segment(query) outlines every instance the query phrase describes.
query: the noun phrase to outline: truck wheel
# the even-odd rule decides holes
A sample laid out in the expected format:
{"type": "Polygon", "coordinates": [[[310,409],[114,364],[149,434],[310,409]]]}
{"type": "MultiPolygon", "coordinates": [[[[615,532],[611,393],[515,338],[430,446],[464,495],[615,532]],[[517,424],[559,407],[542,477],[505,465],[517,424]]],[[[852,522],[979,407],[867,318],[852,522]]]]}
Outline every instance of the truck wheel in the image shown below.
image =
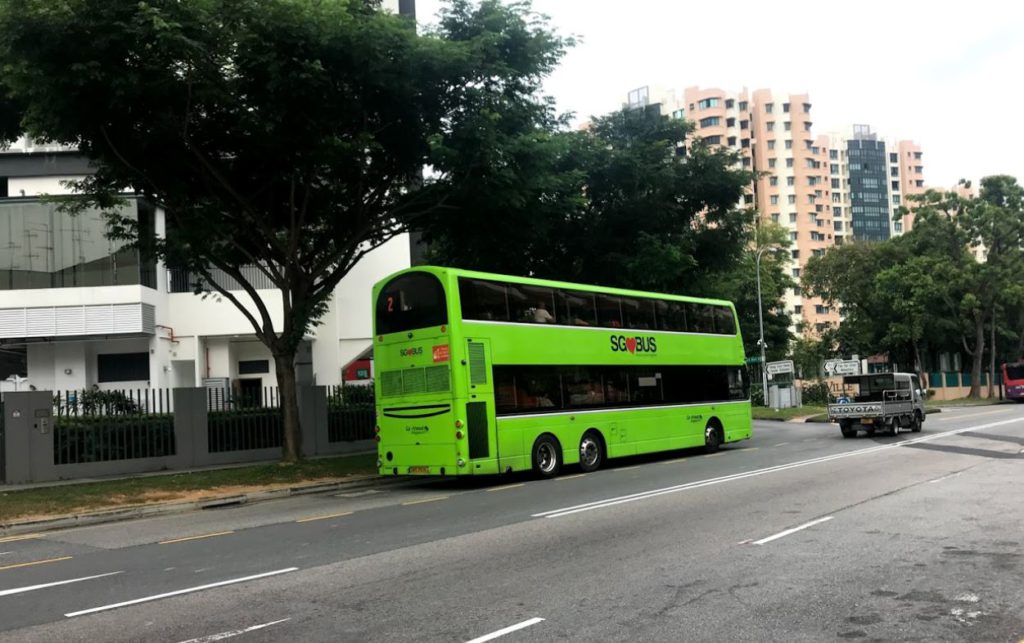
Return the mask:
{"type": "Polygon", "coordinates": [[[921,416],[919,413],[915,413],[913,422],[912,427],[912,432],[921,432],[923,427],[923,421],[921,416]]]}
{"type": "Polygon", "coordinates": [[[900,424],[899,418],[895,417],[891,421],[890,430],[890,435],[897,436],[899,432],[900,424]]]}
{"type": "Polygon", "coordinates": [[[855,438],[857,435],[857,429],[847,422],[840,423],[841,432],[843,437],[848,439],[851,438],[855,438]]]}

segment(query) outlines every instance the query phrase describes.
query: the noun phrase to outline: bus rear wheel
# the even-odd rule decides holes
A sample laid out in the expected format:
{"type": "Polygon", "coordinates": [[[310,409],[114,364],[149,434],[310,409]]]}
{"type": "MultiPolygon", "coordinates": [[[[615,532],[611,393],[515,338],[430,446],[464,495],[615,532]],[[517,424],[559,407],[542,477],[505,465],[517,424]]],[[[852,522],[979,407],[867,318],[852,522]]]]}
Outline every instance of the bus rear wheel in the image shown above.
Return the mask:
{"type": "Polygon", "coordinates": [[[604,459],[604,445],[600,435],[596,430],[589,430],[584,433],[581,439],[579,447],[580,461],[580,467],[583,472],[591,472],[596,470],[602,466],[604,459]]]}
{"type": "Polygon", "coordinates": [[[532,451],[532,462],[534,473],[543,478],[552,478],[559,473],[562,463],[561,448],[557,440],[551,434],[544,434],[535,441],[532,451]]]}
{"type": "Polygon", "coordinates": [[[714,421],[707,423],[705,430],[705,445],[704,447],[705,453],[714,453],[718,451],[722,442],[721,427],[714,421]]]}

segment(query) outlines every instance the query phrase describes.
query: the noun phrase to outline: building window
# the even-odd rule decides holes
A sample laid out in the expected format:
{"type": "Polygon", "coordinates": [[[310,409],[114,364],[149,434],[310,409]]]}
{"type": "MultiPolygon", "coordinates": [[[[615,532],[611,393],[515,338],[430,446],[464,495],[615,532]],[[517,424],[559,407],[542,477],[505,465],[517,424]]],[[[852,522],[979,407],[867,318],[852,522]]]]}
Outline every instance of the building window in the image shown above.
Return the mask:
{"type": "Polygon", "coordinates": [[[725,105],[727,109],[733,109],[735,104],[735,103],[734,99],[728,99],[725,101],[725,105]]]}
{"type": "Polygon", "coordinates": [[[776,166],[776,160],[775,158],[771,158],[768,160],[768,164],[769,168],[775,168],[776,166]]]}
{"type": "Polygon", "coordinates": [[[710,145],[719,145],[721,142],[721,136],[717,135],[713,136],[708,136],[703,138],[703,143],[710,145]]]}
{"type": "Polygon", "coordinates": [[[793,241],[797,241],[798,239],[798,233],[796,232],[790,232],[790,240],[793,241]]]}
{"type": "Polygon", "coordinates": [[[750,146],[750,139],[748,138],[744,138],[740,140],[741,148],[749,148],[750,146]]]}
{"type": "Polygon", "coordinates": [[[748,168],[751,166],[751,161],[750,157],[744,157],[742,163],[743,167],[748,168]]]}
{"type": "Polygon", "coordinates": [[[786,167],[791,169],[794,165],[794,159],[792,158],[787,158],[786,161],[786,167]]]}
{"type": "Polygon", "coordinates": [[[720,117],[716,116],[704,118],[700,120],[700,124],[701,128],[706,127],[716,126],[720,125],[720,117]]]}
{"type": "Polygon", "coordinates": [[[791,122],[789,121],[785,121],[784,124],[784,130],[787,131],[791,131],[791,122]]]}
{"type": "Polygon", "coordinates": [[[144,351],[139,353],[111,354],[97,354],[97,381],[101,383],[132,382],[150,381],[149,368],[149,353],[144,351]]]}
{"type": "Polygon", "coordinates": [[[731,117],[726,119],[726,126],[729,127],[735,127],[736,123],[736,119],[733,117],[731,117]]]}
{"type": "MultiPolygon", "coordinates": [[[[794,314],[798,315],[802,314],[802,305],[798,304],[794,306],[794,314]]],[[[798,272],[797,270],[794,271],[798,272]]]]}
{"type": "Polygon", "coordinates": [[[901,202],[901,198],[899,194],[894,194],[892,198],[893,205],[899,206],[901,202]]]}
{"type": "Polygon", "coordinates": [[[771,216],[771,221],[776,224],[780,223],[780,217],[779,213],[772,213],[771,216]]]}
{"type": "Polygon", "coordinates": [[[740,101],[738,107],[739,111],[746,111],[748,108],[748,102],[746,101],[740,101]]]}
{"type": "Polygon", "coordinates": [[[740,127],[743,131],[749,128],[749,122],[748,120],[744,120],[740,122],[740,127]]]}
{"type": "Polygon", "coordinates": [[[891,181],[891,188],[893,191],[897,191],[900,189],[898,181],[891,181]]]}
{"type": "Polygon", "coordinates": [[[890,176],[893,177],[898,177],[899,175],[899,168],[895,166],[890,167],[890,176]]]}
{"type": "Polygon", "coordinates": [[[798,214],[796,213],[790,213],[789,216],[789,221],[794,224],[797,222],[798,214]]]}
{"type": "Polygon", "coordinates": [[[778,177],[776,176],[773,176],[769,177],[769,185],[773,187],[777,186],[778,184],[778,177]]]}
{"type": "Polygon", "coordinates": [[[793,268],[791,273],[793,277],[799,278],[800,276],[800,269],[798,268],[793,268]]]}
{"type": "Polygon", "coordinates": [[[792,140],[785,140],[784,143],[785,149],[789,150],[792,149],[792,140]]]}
{"type": "Polygon", "coordinates": [[[839,159],[839,155],[838,150],[831,149],[833,150],[829,150],[829,158],[832,160],[837,160],[839,159]]]}
{"type": "Polygon", "coordinates": [[[832,192],[832,202],[835,203],[841,203],[841,194],[839,193],[834,192],[833,194],[832,192]]]}
{"type": "Polygon", "coordinates": [[[804,127],[804,131],[809,132],[811,131],[812,127],[812,122],[806,121],[803,123],[804,127]]]}
{"type": "Polygon", "coordinates": [[[270,372],[269,367],[269,360],[246,360],[238,362],[238,375],[268,374],[270,372]]]}
{"type": "Polygon", "coordinates": [[[835,190],[840,188],[841,187],[840,183],[840,179],[836,178],[832,178],[834,179],[831,179],[831,188],[835,190]]]}
{"type": "Polygon", "coordinates": [[[842,215],[842,209],[841,207],[833,206],[832,209],[832,213],[834,217],[841,217],[842,215]]]}
{"type": "Polygon", "coordinates": [[[788,103],[783,103],[783,111],[784,113],[788,113],[790,110],[790,103],[786,102],[788,103]]]}
{"type": "Polygon", "coordinates": [[[789,204],[795,204],[796,202],[796,195],[788,195],[787,199],[789,204]]]}
{"type": "Polygon", "coordinates": [[[839,174],[840,170],[839,164],[830,164],[830,173],[833,174],[839,174]]]}
{"type": "Polygon", "coordinates": [[[779,196],[777,195],[771,195],[770,198],[770,204],[773,205],[777,205],[779,201],[779,196]]]}
{"type": "Polygon", "coordinates": [[[794,186],[795,184],[795,177],[791,176],[788,176],[787,178],[786,176],[787,186],[794,186]]]}
{"type": "Polygon", "coordinates": [[[833,222],[835,232],[836,231],[842,231],[843,229],[843,222],[838,220],[833,222]]]}
{"type": "Polygon", "coordinates": [[[798,249],[795,249],[791,251],[791,255],[792,259],[799,259],[800,253],[798,249]]]}
{"type": "Polygon", "coordinates": [[[773,113],[774,104],[770,103],[766,103],[764,107],[765,107],[765,113],[773,113]]]}
{"type": "Polygon", "coordinates": [[[919,160],[922,158],[922,152],[915,152],[913,155],[914,159],[919,160]]]}
{"type": "Polygon", "coordinates": [[[775,140],[769,140],[767,143],[767,149],[771,151],[775,150],[775,146],[776,142],[775,140]]]}
{"type": "Polygon", "coordinates": [[[684,117],[684,110],[680,109],[672,112],[672,117],[677,120],[682,120],[684,117]]]}
{"type": "Polygon", "coordinates": [[[915,173],[919,174],[923,173],[923,166],[915,166],[914,170],[916,172],[915,173]]]}
{"type": "Polygon", "coordinates": [[[731,147],[735,147],[737,142],[737,138],[734,136],[732,136],[727,138],[727,144],[731,147]]]}
{"type": "Polygon", "coordinates": [[[714,98],[710,98],[704,99],[698,102],[698,108],[701,110],[705,110],[714,107],[718,107],[720,104],[720,99],[716,97],[714,98]]]}
{"type": "Polygon", "coordinates": [[[826,306],[822,305],[817,305],[816,304],[815,309],[816,314],[823,315],[828,314],[830,309],[826,306]]]}
{"type": "Polygon", "coordinates": [[[922,180],[919,180],[915,181],[915,186],[919,188],[923,188],[924,186],[924,181],[922,180]]]}
{"type": "Polygon", "coordinates": [[[902,222],[895,222],[894,224],[894,228],[895,232],[900,233],[904,232],[903,231],[903,226],[902,222]]]}
{"type": "Polygon", "coordinates": [[[810,110],[811,112],[811,104],[809,103],[803,103],[803,109],[805,113],[809,113],[810,110]]]}
{"type": "Polygon", "coordinates": [[[897,163],[899,159],[898,154],[896,153],[890,153],[889,155],[889,159],[891,163],[897,163]]]}
{"type": "Polygon", "coordinates": [[[775,121],[767,121],[766,124],[766,130],[769,132],[774,132],[775,121]]]}

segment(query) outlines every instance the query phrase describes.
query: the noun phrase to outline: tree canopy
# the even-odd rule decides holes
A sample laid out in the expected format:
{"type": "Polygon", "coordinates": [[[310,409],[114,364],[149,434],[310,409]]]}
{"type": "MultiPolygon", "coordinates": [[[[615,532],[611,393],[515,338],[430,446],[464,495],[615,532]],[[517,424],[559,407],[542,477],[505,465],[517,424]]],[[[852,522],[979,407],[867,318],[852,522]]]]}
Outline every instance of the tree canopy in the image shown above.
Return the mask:
{"type": "MultiPolygon", "coordinates": [[[[553,33],[526,3],[450,1],[435,31],[420,36],[411,20],[381,11],[377,0],[148,0],[140,3],[99,0],[8,0],[0,4],[0,122],[5,136],[19,129],[39,139],[75,145],[95,164],[96,173],[77,184],[83,196],[73,207],[111,207],[124,192],[135,192],[167,209],[167,234],[148,249],[169,263],[202,275],[199,289],[211,289],[236,305],[275,358],[285,417],[285,455],[299,458],[299,430],[295,391],[294,355],[344,276],[365,255],[427,213],[436,211],[467,176],[505,153],[499,131],[511,120],[521,126],[549,118],[551,106],[539,97],[540,84],[572,42],[553,33]],[[261,298],[242,267],[253,266],[283,294],[280,323],[261,298]],[[468,136],[494,145],[455,156],[449,149],[468,136]],[[242,291],[228,290],[213,277],[215,267],[241,285],[242,291]],[[434,168],[427,181],[420,180],[423,166],[434,168]],[[15,112],[13,128],[4,110],[15,112]]],[[[138,239],[136,222],[110,214],[111,236],[138,239]]]]}

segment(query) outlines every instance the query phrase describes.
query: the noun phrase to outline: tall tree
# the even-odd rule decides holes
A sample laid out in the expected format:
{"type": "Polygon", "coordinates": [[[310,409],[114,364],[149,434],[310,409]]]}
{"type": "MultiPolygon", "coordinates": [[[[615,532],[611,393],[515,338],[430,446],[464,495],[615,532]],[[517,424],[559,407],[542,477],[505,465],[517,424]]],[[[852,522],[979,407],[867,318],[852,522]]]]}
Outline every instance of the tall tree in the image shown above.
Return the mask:
{"type": "MultiPolygon", "coordinates": [[[[337,284],[361,258],[425,214],[436,210],[455,184],[486,159],[470,154],[455,158],[443,152],[467,128],[486,132],[508,117],[528,121],[550,110],[537,91],[570,42],[553,34],[526,3],[450,1],[435,32],[419,36],[411,21],[379,10],[379,0],[148,0],[142,3],[101,0],[7,0],[0,4],[0,52],[5,90],[22,109],[21,128],[37,138],[75,145],[96,164],[97,172],[77,185],[85,196],[76,206],[110,207],[124,191],[133,191],[167,208],[167,234],[150,249],[163,259],[202,275],[200,287],[214,290],[240,310],[275,358],[285,425],[284,458],[294,460],[301,456],[294,359],[299,344],[323,312],[337,284]],[[253,266],[282,293],[283,311],[271,311],[242,267],[253,266]],[[226,289],[210,268],[218,268],[243,287],[241,292],[226,289]],[[420,189],[410,190],[426,164],[437,171],[420,189]]],[[[133,240],[138,238],[136,223],[111,215],[111,236],[133,240]]]]}

